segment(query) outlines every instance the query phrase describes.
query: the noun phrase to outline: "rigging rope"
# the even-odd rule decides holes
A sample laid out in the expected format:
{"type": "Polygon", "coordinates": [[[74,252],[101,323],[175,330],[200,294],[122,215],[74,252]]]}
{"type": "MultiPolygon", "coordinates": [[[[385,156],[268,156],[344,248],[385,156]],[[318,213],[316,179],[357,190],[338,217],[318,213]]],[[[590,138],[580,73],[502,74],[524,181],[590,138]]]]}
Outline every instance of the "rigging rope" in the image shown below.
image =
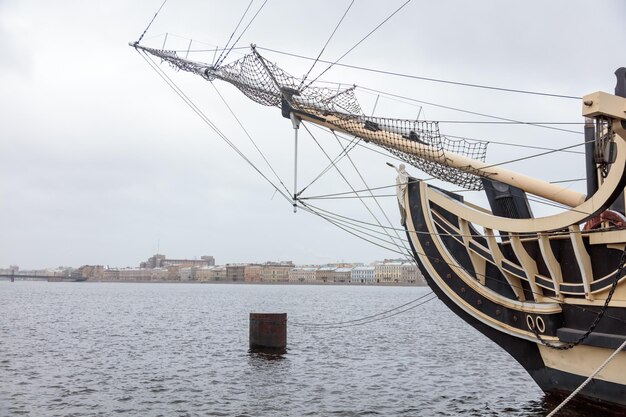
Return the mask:
{"type": "Polygon", "coordinates": [[[303,86],[306,80],[316,64],[325,50],[329,43],[341,24],[354,3],[355,0],[352,0],[341,18],[335,27],[325,44],[307,72],[304,76],[298,88],[298,91],[303,86]]]}
{"type": "Polygon", "coordinates": [[[550,181],[550,183],[555,184],[562,183],[575,182],[586,181],[586,178],[577,178],[573,179],[570,179],[554,181],[550,181]]]}
{"type": "Polygon", "coordinates": [[[564,400],[545,417],[552,417],[583,389],[590,382],[614,359],[617,354],[626,348],[626,340],[594,371],[578,388],[577,388],[564,400]]]}
{"type": "MultiPolygon", "coordinates": [[[[307,200],[336,200],[349,199],[353,199],[360,198],[357,196],[342,196],[338,197],[328,197],[306,198],[303,199],[307,200]]],[[[397,194],[379,194],[375,195],[366,195],[360,197],[362,198],[390,198],[392,197],[397,198],[397,194]]]]}
{"type": "MultiPolygon", "coordinates": [[[[577,154],[584,155],[584,152],[578,151],[558,149],[545,147],[522,144],[512,143],[490,140],[486,140],[489,144],[493,144],[514,147],[519,147],[531,149],[544,150],[554,150],[559,152],[577,154]]],[[[478,140],[476,139],[464,136],[458,136],[447,134],[445,135],[448,137],[469,140],[478,140]]]]}
{"type": "MultiPolygon", "coordinates": [[[[308,204],[301,201],[300,202],[302,209],[323,219],[337,227],[354,236],[360,239],[379,247],[387,250],[404,256],[404,252],[400,251],[396,249],[390,248],[381,244],[366,238],[350,230],[349,231],[350,227],[345,227],[338,223],[334,220],[327,217],[309,208],[308,204]]],[[[363,233],[364,235],[368,235],[367,233],[363,233]]],[[[374,238],[380,240],[379,238],[373,237],[374,238]]]]}
{"type": "MultiPolygon", "coordinates": [[[[229,44],[236,32],[244,18],[254,1],[255,0],[250,0],[249,4],[248,5],[236,26],[226,43],[224,48],[215,62],[214,66],[218,66],[224,53],[228,48],[229,44]]],[[[232,50],[232,45],[231,48],[232,50]]],[[[229,51],[230,53],[230,48],[229,51]]]]}
{"type": "MultiPolygon", "coordinates": [[[[481,238],[485,236],[481,234],[472,234],[441,232],[416,231],[412,232],[418,235],[442,236],[481,238]]],[[[337,213],[322,209],[321,207],[315,206],[308,202],[309,206],[333,216],[349,221],[359,223],[368,226],[379,227],[378,225],[351,217],[343,216],[337,213]]],[[[585,234],[602,233],[604,230],[598,229],[599,230],[559,231],[554,231],[545,233],[546,236],[551,237],[568,236],[574,234],[585,234]]],[[[501,238],[506,238],[511,237],[507,234],[494,233],[494,237],[501,238]]],[[[383,226],[383,227],[391,230],[406,231],[406,229],[383,226]]],[[[368,230],[373,230],[363,226],[359,226],[368,230]]],[[[612,229],[615,230],[622,230],[620,229],[612,229]]]]}
{"type": "Polygon", "coordinates": [[[351,52],[370,36],[402,9],[409,3],[413,0],[407,0],[390,15],[386,18],[353,46],[341,56],[333,62],[315,78],[303,88],[306,89],[319,78],[325,73],[329,70],[351,52]]]}
{"type": "Polygon", "coordinates": [[[136,44],[139,44],[150,27],[165,4],[167,1],[168,0],[164,0],[163,2],[149,23],[144,31],[140,36],[136,42],[136,44]]]}
{"type": "Polygon", "coordinates": [[[342,328],[362,325],[389,318],[413,309],[425,304],[438,296],[434,296],[420,303],[404,309],[400,310],[401,309],[422,300],[423,299],[434,294],[431,290],[425,294],[413,300],[401,305],[385,311],[356,319],[338,322],[320,323],[307,323],[290,321],[289,324],[295,326],[310,328],[342,328]],[[395,312],[397,313],[389,315],[387,314],[395,312]]]}
{"type": "Polygon", "coordinates": [[[312,185],[318,180],[325,174],[336,164],[353,149],[357,146],[360,140],[357,136],[354,136],[346,148],[321,171],[311,182],[300,190],[297,194],[299,196],[308,188],[312,185]]]}
{"type": "MultiPolygon", "coordinates": [[[[581,100],[582,97],[567,95],[517,89],[492,86],[470,83],[447,80],[421,76],[414,75],[395,72],[375,69],[362,66],[352,65],[329,61],[319,60],[321,62],[343,67],[353,69],[376,73],[426,81],[476,88],[514,93],[534,95],[558,98],[581,100]]],[[[287,52],[265,47],[258,46],[259,49],[287,56],[308,60],[314,60],[314,58],[298,54],[287,52]]]]}
{"type": "MultiPolygon", "coordinates": [[[[374,201],[385,218],[390,226],[393,228],[392,222],[391,221],[381,206],[378,200],[370,190],[369,192],[370,196],[374,197],[374,201]]],[[[346,154],[347,157],[354,169],[357,173],[363,183],[365,187],[369,188],[369,186],[365,180],[363,176],[350,156],[350,155],[346,154]]],[[[407,253],[406,258],[412,259],[410,248],[408,248],[406,243],[399,237],[398,231],[394,230],[394,232],[397,238],[403,245],[404,249],[407,253]]],[[[339,146],[343,148],[339,139],[336,134],[335,137],[339,145],[339,146]]]]}
{"type": "MultiPolygon", "coordinates": [[[[549,150],[553,150],[565,153],[568,153],[584,155],[584,152],[565,149],[558,149],[517,143],[513,143],[493,140],[491,139],[480,139],[463,136],[458,136],[449,134],[445,134],[446,137],[469,141],[484,141],[490,144],[494,144],[506,146],[528,148],[528,149],[549,150]]],[[[369,150],[384,155],[388,155],[383,152],[376,149],[360,144],[358,146],[365,148],[369,150]]],[[[415,106],[421,109],[422,106],[404,102],[399,100],[394,100],[402,103],[415,106]]],[[[320,129],[324,129],[323,127],[315,125],[316,128],[320,129]]],[[[348,139],[339,134],[337,135],[343,139],[348,139]]],[[[522,120],[521,124],[525,124],[530,122],[523,122],[522,120]]],[[[380,97],[379,93],[376,100],[380,97]]],[[[380,93],[384,95],[389,93],[380,93]]],[[[365,87],[357,87],[361,89],[365,87]]],[[[514,124],[518,122],[510,122],[514,124]]],[[[584,145],[584,142],[579,145],[584,145]]],[[[400,161],[402,160],[395,158],[400,161]]]]}
{"type": "MultiPolygon", "coordinates": [[[[310,208],[320,213],[324,213],[323,215],[336,221],[348,226],[352,226],[353,230],[366,230],[371,232],[389,237],[389,233],[385,230],[404,231],[405,230],[391,227],[384,226],[380,226],[376,224],[365,222],[350,218],[331,211],[320,208],[320,207],[309,204],[310,208]],[[380,228],[386,231],[384,232],[379,231],[363,225],[364,224],[370,226],[380,228]]],[[[397,237],[404,243],[408,243],[408,239],[397,237]]],[[[382,237],[378,239],[383,240],[382,237]]],[[[373,237],[375,236],[367,234],[373,237]]]]}
{"type": "MultiPolygon", "coordinates": [[[[371,152],[376,153],[400,162],[405,162],[404,160],[394,155],[384,151],[365,145],[361,139],[357,137],[359,139],[356,143],[356,146],[367,150],[371,152]]],[[[345,141],[351,140],[353,139],[349,139],[343,135],[334,132],[338,137],[345,141]]],[[[320,130],[326,131],[329,129],[313,124],[313,128],[314,127],[320,130]]]]}
{"type": "Polygon", "coordinates": [[[390,93],[386,93],[379,90],[362,87],[357,87],[361,90],[373,93],[386,95],[418,103],[430,105],[436,107],[460,112],[494,119],[504,121],[513,122],[521,125],[525,125],[560,131],[578,134],[583,134],[583,132],[546,125],[536,124],[498,116],[491,115],[489,114],[462,109],[450,106],[442,105],[435,103],[390,93]]]}
{"type": "Polygon", "coordinates": [[[264,154],[258,146],[240,120],[222,95],[217,88],[213,82],[211,84],[220,98],[223,102],[244,132],[245,134],[266,163],[277,179],[283,187],[287,194],[291,194],[287,187],[264,154]]]}
{"type": "MultiPolygon", "coordinates": [[[[306,124],[303,123],[304,128],[311,137],[320,148],[326,157],[332,162],[332,160],[328,154],[324,149],[319,143],[315,137],[306,124]]],[[[360,199],[361,202],[366,209],[372,216],[381,228],[382,225],[377,217],[370,208],[364,200],[360,199]]],[[[337,165],[333,163],[333,166],[348,185],[352,189],[354,190],[354,188],[350,182],[341,171],[337,165]]],[[[404,253],[403,250],[405,251],[409,250],[406,247],[402,248],[396,242],[391,235],[387,233],[393,244],[397,246],[400,252],[400,253],[404,253]]]]}
{"type": "Polygon", "coordinates": [[[163,80],[191,109],[195,113],[200,117],[202,121],[206,124],[257,172],[279,193],[291,204],[292,199],[281,190],[248,158],[236,147],[233,142],[229,140],[227,136],[222,133],[217,127],[173,81],[160,68],[147,53],[141,53],[138,49],[138,52],[148,64],[163,80]]]}
{"type": "Polygon", "coordinates": [[[238,43],[241,38],[264,7],[266,4],[268,0],[265,0],[254,15],[250,21],[240,34],[229,50],[225,53],[221,60],[220,60],[213,66],[217,68],[221,65],[221,64],[227,57],[232,50],[234,46],[238,43]]]}
{"type": "Polygon", "coordinates": [[[502,166],[503,165],[526,160],[540,157],[554,153],[559,152],[581,146],[583,146],[589,143],[595,142],[595,140],[591,140],[580,143],[572,145],[535,154],[523,157],[513,159],[488,165],[482,169],[487,168],[502,166]]]}

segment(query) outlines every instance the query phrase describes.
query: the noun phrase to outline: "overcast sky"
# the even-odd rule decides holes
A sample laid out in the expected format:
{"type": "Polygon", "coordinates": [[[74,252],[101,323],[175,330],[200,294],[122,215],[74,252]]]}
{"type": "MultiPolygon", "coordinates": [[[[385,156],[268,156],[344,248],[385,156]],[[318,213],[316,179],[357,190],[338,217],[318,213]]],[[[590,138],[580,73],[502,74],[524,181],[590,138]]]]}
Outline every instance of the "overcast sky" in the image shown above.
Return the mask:
{"type": "MultiPolygon", "coordinates": [[[[28,268],[98,264],[117,266],[136,265],[157,251],[176,258],[214,255],[217,263],[289,260],[299,263],[373,260],[394,257],[394,253],[362,241],[302,210],[294,215],[290,205],[183,104],[127,43],[136,40],[162,1],[0,1],[0,268],[15,264],[28,268]]],[[[441,79],[577,96],[600,90],[613,92],[615,68],[626,65],[625,1],[471,1],[413,1],[346,57],[342,63],[441,79]]],[[[335,67],[320,79],[357,85],[452,107],[525,121],[580,122],[580,101],[505,93],[415,80],[335,67]]],[[[238,43],[316,57],[350,1],[302,2],[270,0],[238,43]]],[[[167,48],[187,49],[189,38],[195,39],[191,49],[224,45],[249,2],[245,0],[216,1],[169,0],[143,40],[159,48],[168,32],[167,48]]],[[[291,190],[293,178],[293,130],[277,109],[257,106],[229,85],[214,83],[291,190]]],[[[582,142],[582,135],[533,127],[489,124],[441,123],[441,133],[501,142],[556,147],[582,142]]],[[[162,66],[208,116],[264,173],[268,170],[209,82],[162,66]]],[[[321,58],[335,60],[403,3],[357,0],[321,58]]],[[[374,113],[379,116],[455,121],[487,121],[491,119],[431,106],[402,103],[381,97],[374,113]]],[[[507,167],[552,181],[584,176],[581,155],[563,154],[507,167]]],[[[354,154],[370,187],[393,184],[396,174],[384,164],[391,159],[359,150],[354,154]]],[[[310,182],[328,163],[310,137],[302,130],[300,185],[310,182]]],[[[356,199],[314,204],[368,221],[374,221],[356,199]]],[[[308,189],[309,196],[350,190],[333,171],[308,189]]],[[[491,143],[487,161],[498,162],[539,152],[531,149],[513,148],[491,143]]],[[[309,69],[310,62],[261,51],[292,75],[301,76],[309,69]]],[[[386,197],[383,203],[394,226],[400,225],[395,199],[386,197]]],[[[313,130],[334,156],[341,150],[330,135],[313,130]]],[[[373,112],[376,95],[361,93],[358,97],[366,114],[373,112]]],[[[363,188],[347,160],[340,167],[348,172],[357,188],[363,188]]],[[[213,54],[191,53],[190,58],[210,61],[213,54]]],[[[228,61],[239,58],[243,50],[230,53],[228,61]]],[[[584,182],[567,185],[584,192],[584,182]]],[[[408,171],[419,177],[428,176],[412,168],[408,171]]],[[[257,0],[251,5],[254,11],[262,4],[257,0]]],[[[326,67],[318,63],[313,75],[326,67]]],[[[581,130],[580,124],[562,127],[581,130]]]]}

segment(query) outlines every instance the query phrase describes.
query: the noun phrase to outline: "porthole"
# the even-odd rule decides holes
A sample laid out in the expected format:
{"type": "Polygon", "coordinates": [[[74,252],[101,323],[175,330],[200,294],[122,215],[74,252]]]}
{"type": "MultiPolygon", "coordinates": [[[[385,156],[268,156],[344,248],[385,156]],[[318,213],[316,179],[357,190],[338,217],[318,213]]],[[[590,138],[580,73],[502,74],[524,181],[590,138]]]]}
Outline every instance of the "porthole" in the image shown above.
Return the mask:
{"type": "Polygon", "coordinates": [[[535,322],[536,320],[536,327],[537,329],[540,333],[544,333],[545,331],[545,323],[542,317],[538,316],[537,315],[535,322]]]}

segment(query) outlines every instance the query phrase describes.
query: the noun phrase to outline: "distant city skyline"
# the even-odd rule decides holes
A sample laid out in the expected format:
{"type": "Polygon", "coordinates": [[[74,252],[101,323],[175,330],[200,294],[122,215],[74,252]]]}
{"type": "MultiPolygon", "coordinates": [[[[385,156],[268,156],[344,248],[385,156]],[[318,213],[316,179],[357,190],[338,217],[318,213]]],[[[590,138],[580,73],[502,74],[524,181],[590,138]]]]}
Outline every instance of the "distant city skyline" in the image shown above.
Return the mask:
{"type": "Polygon", "coordinates": [[[115,265],[111,263],[94,264],[84,263],[80,262],[74,265],[68,265],[54,264],[41,267],[33,268],[26,265],[13,264],[7,265],[0,265],[0,270],[9,270],[12,268],[16,268],[21,271],[46,270],[51,270],[67,268],[74,269],[89,265],[99,265],[112,269],[135,268],[157,268],[163,265],[178,264],[191,264],[214,266],[237,265],[249,265],[271,263],[290,263],[296,266],[310,266],[343,265],[347,264],[356,265],[369,265],[378,262],[413,262],[413,259],[395,258],[382,258],[371,261],[363,261],[355,260],[347,261],[343,259],[335,261],[320,263],[309,262],[297,263],[289,259],[271,260],[241,260],[237,262],[230,262],[220,263],[211,255],[204,255],[189,257],[171,257],[161,252],[162,253],[155,253],[146,260],[137,260],[134,264],[124,265],[115,265]]]}
{"type": "Polygon", "coordinates": [[[86,281],[103,282],[140,282],[144,283],[173,282],[199,282],[292,283],[342,284],[364,284],[368,285],[389,284],[426,285],[426,281],[419,270],[417,264],[399,259],[387,259],[367,265],[361,262],[315,265],[295,265],[292,261],[253,263],[241,263],[216,265],[213,256],[203,255],[200,260],[192,259],[173,259],[161,254],[155,254],[135,267],[112,267],[108,265],[85,265],[74,267],[32,270],[23,270],[15,264],[6,269],[0,268],[0,279],[15,279],[82,282],[86,281]]]}

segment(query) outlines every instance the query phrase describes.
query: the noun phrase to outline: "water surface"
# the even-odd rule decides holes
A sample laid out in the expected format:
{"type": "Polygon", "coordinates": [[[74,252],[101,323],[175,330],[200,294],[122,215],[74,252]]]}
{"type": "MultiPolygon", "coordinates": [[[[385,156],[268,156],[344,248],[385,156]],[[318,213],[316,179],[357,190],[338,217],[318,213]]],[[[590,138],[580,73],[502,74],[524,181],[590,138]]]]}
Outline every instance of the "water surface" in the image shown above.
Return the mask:
{"type": "MultiPolygon", "coordinates": [[[[437,299],[401,315],[360,326],[318,329],[288,326],[288,352],[279,359],[248,353],[248,320],[250,312],[286,312],[291,322],[338,322],[371,315],[416,299],[431,290],[423,287],[389,287],[278,285],[0,282],[0,416],[106,416],[117,415],[158,416],[351,416],[371,415],[394,416],[544,416],[552,407],[524,370],[498,347],[448,311],[437,299]]],[[[575,409],[559,415],[577,416],[575,409]]]]}

